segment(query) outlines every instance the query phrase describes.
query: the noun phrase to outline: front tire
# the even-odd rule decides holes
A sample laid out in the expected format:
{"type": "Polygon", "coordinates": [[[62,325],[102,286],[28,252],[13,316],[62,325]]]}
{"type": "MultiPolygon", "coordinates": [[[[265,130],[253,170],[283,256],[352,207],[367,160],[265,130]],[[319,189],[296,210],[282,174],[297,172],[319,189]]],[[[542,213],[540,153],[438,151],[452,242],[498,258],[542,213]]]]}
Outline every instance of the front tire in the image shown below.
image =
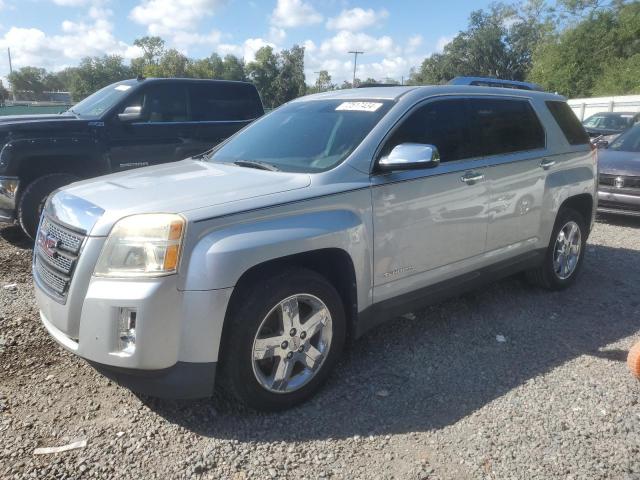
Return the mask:
{"type": "Polygon", "coordinates": [[[17,217],[22,229],[31,239],[35,238],[43,207],[48,196],[55,190],[78,180],[78,178],[70,174],[58,173],[44,176],[37,178],[27,185],[23,193],[21,194],[18,206],[17,217]]]}
{"type": "Polygon", "coordinates": [[[273,411],[286,409],[305,401],[319,389],[330,373],[339,358],[345,342],[346,328],[344,308],[340,297],[335,289],[323,276],[306,269],[290,268],[275,276],[266,276],[244,284],[236,294],[242,299],[226,318],[220,366],[220,384],[225,392],[244,405],[256,410],[273,411]]]}
{"type": "Polygon", "coordinates": [[[586,222],[581,214],[572,208],[564,207],[558,213],[549,244],[542,264],[538,267],[527,272],[527,277],[530,282],[549,290],[561,290],[570,286],[575,282],[583,263],[587,234],[586,222]]]}

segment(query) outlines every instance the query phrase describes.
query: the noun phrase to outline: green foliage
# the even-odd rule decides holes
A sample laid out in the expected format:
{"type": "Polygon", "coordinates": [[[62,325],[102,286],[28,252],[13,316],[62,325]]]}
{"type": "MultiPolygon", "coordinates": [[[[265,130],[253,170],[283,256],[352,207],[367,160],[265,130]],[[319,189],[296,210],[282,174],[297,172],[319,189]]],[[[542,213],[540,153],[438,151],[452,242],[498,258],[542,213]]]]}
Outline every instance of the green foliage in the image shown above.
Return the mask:
{"type": "Polygon", "coordinates": [[[549,90],[558,92],[569,97],[583,97],[595,95],[618,95],[637,91],[638,84],[636,79],[640,77],[640,70],[637,56],[640,52],[640,2],[634,2],[627,4],[618,4],[608,9],[592,10],[588,16],[559,34],[550,37],[540,44],[534,53],[534,63],[529,75],[530,79],[539,83],[549,90]]]}
{"type": "Polygon", "coordinates": [[[4,86],[2,80],[0,80],[0,104],[3,104],[5,99],[6,100],[9,96],[9,93],[7,89],[4,86]]]}
{"type": "Polygon", "coordinates": [[[69,82],[68,86],[73,100],[77,102],[94,92],[112,83],[126,79],[131,78],[133,74],[130,67],[124,64],[123,58],[117,55],[106,55],[102,57],[87,57],[82,59],[79,66],[71,69],[66,74],[69,82]]]}
{"type": "Polygon", "coordinates": [[[304,47],[295,45],[289,50],[284,50],[279,53],[275,53],[272,47],[268,46],[263,47],[256,52],[255,60],[246,65],[246,77],[255,84],[261,96],[264,105],[268,108],[274,108],[306,93],[306,87],[304,69],[304,47]]]}
{"type": "Polygon", "coordinates": [[[501,3],[493,4],[488,11],[478,10],[471,13],[468,28],[460,32],[444,48],[443,52],[432,55],[425,60],[419,69],[412,71],[409,84],[437,84],[444,83],[456,76],[486,76],[517,80],[523,80],[531,66],[533,48],[545,35],[553,29],[552,13],[543,0],[529,0],[515,6],[501,3]]]}

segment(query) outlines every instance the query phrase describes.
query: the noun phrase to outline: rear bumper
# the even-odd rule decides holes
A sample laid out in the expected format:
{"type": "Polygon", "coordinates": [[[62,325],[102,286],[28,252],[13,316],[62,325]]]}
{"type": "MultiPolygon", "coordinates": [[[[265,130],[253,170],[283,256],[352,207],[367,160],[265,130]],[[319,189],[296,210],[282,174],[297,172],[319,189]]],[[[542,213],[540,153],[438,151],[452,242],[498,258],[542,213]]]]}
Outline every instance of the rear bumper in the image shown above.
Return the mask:
{"type": "Polygon", "coordinates": [[[9,223],[15,220],[16,196],[20,183],[18,177],[12,177],[0,176],[0,221],[9,223]]]}
{"type": "Polygon", "coordinates": [[[188,362],[177,362],[174,366],[160,370],[140,370],[124,369],[88,361],[98,372],[122,386],[127,388],[137,393],[160,398],[173,399],[193,399],[209,397],[213,394],[217,362],[196,363],[188,362]]]}

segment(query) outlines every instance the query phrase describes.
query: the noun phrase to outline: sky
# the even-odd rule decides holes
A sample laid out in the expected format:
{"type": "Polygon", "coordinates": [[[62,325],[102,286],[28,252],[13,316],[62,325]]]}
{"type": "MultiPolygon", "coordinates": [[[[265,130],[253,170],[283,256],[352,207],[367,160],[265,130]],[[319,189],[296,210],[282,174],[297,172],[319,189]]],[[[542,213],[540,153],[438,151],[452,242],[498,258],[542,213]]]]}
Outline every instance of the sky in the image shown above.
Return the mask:
{"type": "Polygon", "coordinates": [[[363,79],[407,78],[412,67],[418,66],[427,55],[439,51],[459,31],[465,28],[470,11],[488,6],[489,1],[453,0],[441,1],[419,0],[388,1],[368,0],[58,0],[0,0],[0,79],[10,72],[6,52],[10,46],[14,69],[29,65],[54,70],[77,65],[82,57],[117,53],[127,59],[138,57],[141,52],[132,44],[135,39],[145,35],[160,35],[168,44],[193,58],[202,58],[216,52],[223,56],[229,53],[251,62],[260,46],[271,45],[277,50],[289,48],[295,44],[305,45],[305,71],[307,83],[313,83],[319,70],[327,70],[336,84],[351,78],[353,73],[353,56],[347,52],[354,50],[366,52],[358,58],[357,77],[363,79]]]}

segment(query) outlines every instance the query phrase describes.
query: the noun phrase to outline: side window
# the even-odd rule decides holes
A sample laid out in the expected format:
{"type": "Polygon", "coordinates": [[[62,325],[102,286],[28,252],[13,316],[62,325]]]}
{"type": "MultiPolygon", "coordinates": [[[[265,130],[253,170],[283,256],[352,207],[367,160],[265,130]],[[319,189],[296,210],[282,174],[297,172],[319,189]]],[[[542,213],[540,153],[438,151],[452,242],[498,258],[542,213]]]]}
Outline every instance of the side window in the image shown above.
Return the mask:
{"type": "Polygon", "coordinates": [[[189,87],[192,118],[196,121],[234,121],[251,120],[260,116],[259,108],[260,102],[255,89],[243,84],[194,84],[189,87]]]}
{"type": "Polygon", "coordinates": [[[388,155],[395,146],[404,143],[412,143],[431,144],[438,148],[441,158],[441,162],[453,161],[471,157],[473,153],[471,149],[471,142],[467,118],[467,111],[464,100],[443,100],[433,102],[419,108],[408,116],[385,144],[382,155],[388,155]]]}
{"type": "Polygon", "coordinates": [[[590,142],[589,137],[580,122],[567,103],[559,101],[547,101],[546,104],[549,110],[563,133],[569,144],[574,145],[587,144],[590,142]]]}
{"type": "Polygon", "coordinates": [[[162,122],[180,122],[189,121],[189,115],[187,107],[186,90],[183,86],[172,84],[160,84],[156,85],[152,85],[145,89],[125,105],[123,109],[130,106],[140,106],[142,113],[141,122],[157,123],[162,122]]]}
{"type": "Polygon", "coordinates": [[[497,155],[521,151],[531,150],[545,147],[545,132],[531,105],[525,100],[474,99],[469,101],[471,127],[476,137],[480,155],[485,156],[497,155]]]}

